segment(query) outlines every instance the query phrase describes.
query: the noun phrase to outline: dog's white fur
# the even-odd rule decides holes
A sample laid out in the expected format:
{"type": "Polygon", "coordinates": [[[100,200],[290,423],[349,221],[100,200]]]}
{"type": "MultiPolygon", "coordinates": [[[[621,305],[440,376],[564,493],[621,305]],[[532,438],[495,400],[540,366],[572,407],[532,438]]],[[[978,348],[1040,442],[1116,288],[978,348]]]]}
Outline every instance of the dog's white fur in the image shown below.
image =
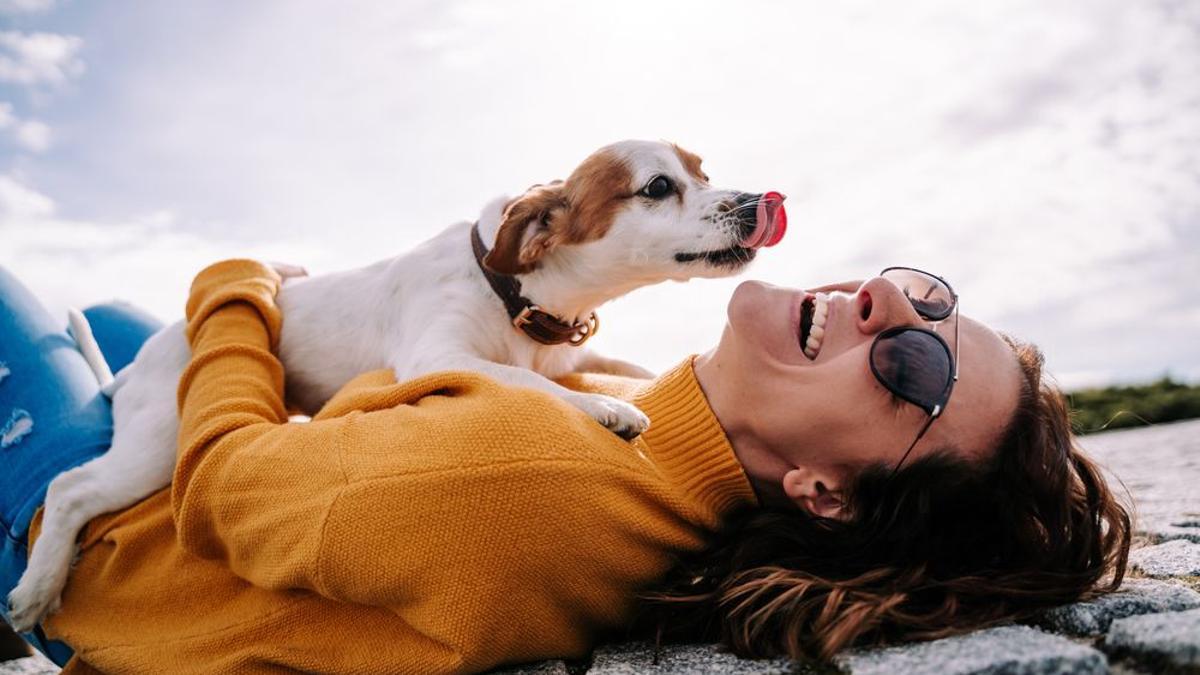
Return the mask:
{"type": "MultiPolygon", "coordinates": [[[[277,352],[286,369],[288,403],[312,413],[353,376],[369,370],[391,367],[398,382],[438,370],[461,369],[478,371],[506,383],[543,390],[564,399],[615,432],[636,436],[650,421],[631,404],[603,395],[573,392],[550,380],[578,369],[647,375],[641,368],[599,356],[585,347],[540,345],[513,327],[504,307],[479,270],[470,246],[470,223],[457,223],[405,254],[360,269],[287,281],[277,296],[285,321],[277,352]]],[[[600,150],[556,190],[575,187],[576,198],[607,207],[610,223],[576,223],[573,241],[553,241],[553,225],[544,214],[522,232],[520,261],[537,267],[519,276],[524,295],[567,322],[588,316],[599,305],[638,287],[670,279],[725,276],[741,270],[750,256],[730,262],[676,261],[675,254],[727,250],[739,243],[745,231],[730,210],[736,192],[711,188],[695,156],[667,143],[627,141],[600,150]],[[655,201],[636,192],[660,174],[679,187],[676,195],[655,201]],[[608,172],[606,181],[585,174],[598,166],[608,172]],[[607,188],[613,195],[593,194],[607,188]]],[[[26,571],[8,599],[15,629],[28,630],[57,607],[75,551],[78,531],[96,515],[126,507],[171,482],[178,424],[174,391],[191,354],[181,321],[154,334],[111,385],[115,434],[109,452],[54,479],[48,490],[42,527],[26,571]]],[[[500,198],[483,209],[478,222],[483,240],[492,246],[513,202],[500,198]]]]}

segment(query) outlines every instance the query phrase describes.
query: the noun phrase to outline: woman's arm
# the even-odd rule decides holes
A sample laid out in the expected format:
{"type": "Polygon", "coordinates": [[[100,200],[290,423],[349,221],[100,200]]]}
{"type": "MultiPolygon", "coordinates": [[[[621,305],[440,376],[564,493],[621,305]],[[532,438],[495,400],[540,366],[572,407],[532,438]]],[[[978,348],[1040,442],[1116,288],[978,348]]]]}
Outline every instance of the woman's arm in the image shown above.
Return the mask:
{"type": "MultiPolygon", "coordinates": [[[[178,539],[184,548],[202,557],[224,560],[240,575],[259,585],[304,585],[305,569],[283,569],[279,563],[287,559],[302,560],[302,555],[283,555],[311,548],[313,523],[301,523],[292,508],[301,506],[293,496],[296,467],[286,454],[273,452],[291,444],[283,400],[283,368],[271,351],[277,341],[283,318],[274,300],[281,280],[272,269],[252,261],[235,260],[218,263],[202,271],[194,281],[187,307],[187,334],[193,354],[177,389],[180,418],[178,457],[172,484],[172,504],[178,539]]],[[[312,481],[310,495],[327,501],[334,498],[319,480],[312,481]]]]}

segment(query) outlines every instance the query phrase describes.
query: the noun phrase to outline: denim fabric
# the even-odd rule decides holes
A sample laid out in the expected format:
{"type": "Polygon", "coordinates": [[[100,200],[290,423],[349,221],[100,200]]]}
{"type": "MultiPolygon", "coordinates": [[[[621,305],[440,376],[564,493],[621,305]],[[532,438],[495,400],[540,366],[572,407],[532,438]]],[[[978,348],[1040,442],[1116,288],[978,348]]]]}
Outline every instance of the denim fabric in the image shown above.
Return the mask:
{"type": "Polygon", "coordinates": [[[138,351],[149,336],[161,329],[163,325],[159,320],[143,310],[123,302],[112,302],[90,307],[83,311],[91,327],[93,335],[111,370],[114,374],[133,361],[138,351]]]}
{"type": "MultiPolygon", "coordinates": [[[[4,530],[3,547],[0,551],[0,593],[5,599],[25,569],[28,553],[27,538],[32,517],[43,502],[48,484],[56,475],[100,455],[109,448],[112,433],[111,406],[71,337],[63,330],[65,316],[55,320],[11,273],[0,267],[0,491],[0,525],[4,530]]],[[[161,326],[146,314],[123,304],[108,304],[84,310],[99,344],[114,373],[130,361],[146,338],[161,326]]],[[[47,641],[39,630],[22,636],[61,666],[72,654],[64,643],[47,641]]],[[[0,609],[7,621],[7,602],[2,602],[0,609]]]]}

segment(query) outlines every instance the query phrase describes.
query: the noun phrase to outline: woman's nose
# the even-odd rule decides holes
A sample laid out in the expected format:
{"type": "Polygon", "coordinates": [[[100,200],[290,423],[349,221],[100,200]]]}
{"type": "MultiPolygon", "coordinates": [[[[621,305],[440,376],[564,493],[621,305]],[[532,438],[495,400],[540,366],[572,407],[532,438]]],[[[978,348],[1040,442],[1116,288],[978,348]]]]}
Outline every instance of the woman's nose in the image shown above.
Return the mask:
{"type": "Polygon", "coordinates": [[[872,335],[895,326],[920,325],[921,319],[901,288],[881,277],[876,277],[866,281],[860,286],[856,296],[857,322],[859,330],[865,334],[872,335]]]}

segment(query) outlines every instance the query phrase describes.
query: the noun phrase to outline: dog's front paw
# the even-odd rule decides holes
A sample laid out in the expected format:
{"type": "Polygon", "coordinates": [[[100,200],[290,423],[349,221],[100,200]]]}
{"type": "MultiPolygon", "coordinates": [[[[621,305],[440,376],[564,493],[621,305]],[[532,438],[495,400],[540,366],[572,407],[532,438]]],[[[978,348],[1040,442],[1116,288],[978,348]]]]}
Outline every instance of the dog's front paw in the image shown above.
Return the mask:
{"type": "Polygon", "coordinates": [[[596,394],[573,393],[567,400],[574,406],[583,411],[609,430],[626,439],[631,439],[643,433],[650,425],[650,419],[636,407],[624,401],[606,395],[596,394]]]}
{"type": "Polygon", "coordinates": [[[27,574],[9,594],[7,600],[11,625],[16,632],[30,632],[46,616],[57,611],[60,605],[61,589],[53,580],[45,577],[31,579],[27,574]]]}

